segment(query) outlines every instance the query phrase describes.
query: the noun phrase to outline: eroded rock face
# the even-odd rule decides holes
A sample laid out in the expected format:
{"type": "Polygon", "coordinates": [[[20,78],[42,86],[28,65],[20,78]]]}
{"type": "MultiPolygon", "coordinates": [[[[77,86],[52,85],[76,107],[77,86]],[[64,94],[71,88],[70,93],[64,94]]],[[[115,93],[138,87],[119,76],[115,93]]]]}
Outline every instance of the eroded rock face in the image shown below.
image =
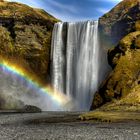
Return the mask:
{"type": "Polygon", "coordinates": [[[101,87],[99,91],[95,95],[92,106],[92,109],[100,106],[115,99],[121,99],[121,98],[126,96],[140,84],[140,48],[139,50],[140,46],[139,40],[140,36],[140,31],[136,31],[129,34],[121,40],[119,44],[113,49],[109,50],[108,54],[109,62],[113,69],[113,70],[108,77],[104,82],[101,87]]]}
{"type": "Polygon", "coordinates": [[[92,103],[91,109],[94,109],[114,100],[119,100],[135,91],[136,88],[138,92],[140,81],[140,48],[140,9],[139,0],[124,0],[112,10],[101,18],[100,21],[100,25],[102,33],[104,32],[104,37],[112,39],[112,41],[109,45],[118,43],[108,51],[108,61],[113,70],[112,71],[107,78],[102,84],[99,90],[95,95],[93,101],[93,105],[92,103]]]}
{"type": "MultiPolygon", "coordinates": [[[[49,80],[49,68],[50,58],[51,40],[51,36],[54,23],[58,21],[58,20],[44,11],[40,9],[35,9],[23,4],[12,2],[0,1],[0,62],[2,61],[1,60],[5,59],[17,65],[22,68],[30,74],[35,76],[42,84],[46,84],[49,80]]],[[[2,95],[2,93],[0,93],[0,109],[17,109],[22,108],[24,104],[22,101],[18,100],[11,96],[2,95]]],[[[27,111],[38,110],[35,107],[25,106],[25,108],[21,111],[29,112],[27,111]]]]}
{"type": "MultiPolygon", "coordinates": [[[[138,0],[123,0],[122,2],[115,7],[108,13],[104,15],[104,16],[100,18],[99,23],[101,34],[103,34],[104,42],[108,41],[112,47],[113,44],[114,45],[116,45],[119,41],[121,39],[129,33],[135,31],[135,23],[140,20],[140,1],[138,0]]],[[[137,28],[139,28],[138,26],[137,28]]]]}
{"type": "Polygon", "coordinates": [[[43,81],[47,82],[47,78],[49,74],[49,71],[48,66],[49,68],[51,41],[51,35],[54,23],[59,21],[44,11],[39,9],[34,9],[26,5],[13,2],[0,2],[0,56],[3,56],[9,59],[11,59],[16,58],[18,61],[21,60],[21,65],[33,73],[43,81]]]}

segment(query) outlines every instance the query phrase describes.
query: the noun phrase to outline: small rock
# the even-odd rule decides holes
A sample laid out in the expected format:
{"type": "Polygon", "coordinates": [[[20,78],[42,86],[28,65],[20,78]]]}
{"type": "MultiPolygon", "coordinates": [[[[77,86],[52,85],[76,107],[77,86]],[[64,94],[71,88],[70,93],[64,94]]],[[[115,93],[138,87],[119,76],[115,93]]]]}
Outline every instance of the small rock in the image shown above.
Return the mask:
{"type": "Polygon", "coordinates": [[[30,105],[26,105],[23,107],[24,108],[19,111],[25,113],[27,112],[28,113],[36,113],[41,112],[41,109],[35,106],[30,105]]]}

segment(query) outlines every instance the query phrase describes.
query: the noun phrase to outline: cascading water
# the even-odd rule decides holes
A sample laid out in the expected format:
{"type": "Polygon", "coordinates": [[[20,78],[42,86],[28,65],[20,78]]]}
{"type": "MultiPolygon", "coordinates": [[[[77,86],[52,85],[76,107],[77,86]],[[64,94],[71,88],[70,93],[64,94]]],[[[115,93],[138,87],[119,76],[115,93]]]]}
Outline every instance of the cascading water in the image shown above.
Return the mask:
{"type": "MultiPolygon", "coordinates": [[[[52,51],[51,55],[52,67],[52,83],[55,89],[59,91],[64,94],[73,98],[73,105],[75,102],[74,110],[89,110],[93,96],[97,89],[99,84],[99,59],[99,55],[101,51],[100,49],[98,37],[98,21],[87,21],[87,22],[65,23],[56,23],[54,27],[52,39],[52,51]]],[[[102,72],[105,73],[105,71],[102,72]]]]}

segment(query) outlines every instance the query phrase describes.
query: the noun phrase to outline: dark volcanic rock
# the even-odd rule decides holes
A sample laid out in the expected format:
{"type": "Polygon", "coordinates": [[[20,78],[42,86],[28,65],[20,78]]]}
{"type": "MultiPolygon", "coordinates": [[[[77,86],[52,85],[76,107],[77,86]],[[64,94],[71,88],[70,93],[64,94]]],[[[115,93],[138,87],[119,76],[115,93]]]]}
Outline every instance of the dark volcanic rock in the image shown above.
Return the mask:
{"type": "Polygon", "coordinates": [[[26,105],[21,109],[20,108],[19,112],[28,113],[37,113],[41,112],[41,109],[35,106],[30,105],[26,105]]]}

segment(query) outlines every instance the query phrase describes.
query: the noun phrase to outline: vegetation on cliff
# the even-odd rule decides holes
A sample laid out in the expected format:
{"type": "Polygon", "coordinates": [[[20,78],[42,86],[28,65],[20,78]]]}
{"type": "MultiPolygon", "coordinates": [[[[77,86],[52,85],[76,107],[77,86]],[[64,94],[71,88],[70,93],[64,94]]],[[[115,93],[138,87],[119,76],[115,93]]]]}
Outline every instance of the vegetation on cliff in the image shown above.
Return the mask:
{"type": "Polygon", "coordinates": [[[84,114],[80,116],[80,119],[85,120],[91,120],[104,121],[111,122],[134,121],[140,121],[140,90],[140,31],[136,31],[131,33],[124,37],[114,49],[110,49],[108,54],[109,60],[110,65],[112,66],[113,70],[104,82],[102,86],[99,90],[95,95],[93,101],[91,109],[96,109],[95,111],[84,114]]]}
{"type": "MultiPolygon", "coordinates": [[[[44,10],[32,8],[26,5],[15,2],[12,2],[0,1],[0,62],[3,58],[18,65],[33,75],[35,75],[37,79],[43,83],[47,84],[49,77],[49,68],[50,58],[51,40],[51,36],[54,23],[58,21],[57,19],[50,15],[46,12],[44,10]]],[[[7,96],[3,97],[0,94],[0,108],[11,109],[17,109],[24,105],[21,101],[17,101],[17,100],[7,96]]]]}
{"type": "Polygon", "coordinates": [[[95,94],[95,97],[93,101],[92,108],[95,108],[100,106],[106,103],[114,100],[114,99],[118,100],[125,97],[130,93],[136,88],[139,86],[140,82],[140,58],[139,60],[140,54],[140,44],[139,40],[140,36],[140,31],[136,31],[129,34],[121,40],[119,44],[113,49],[110,49],[108,53],[109,61],[110,65],[112,66],[113,70],[108,77],[104,82],[102,86],[99,90],[100,91],[95,94]]]}
{"type": "Polygon", "coordinates": [[[105,14],[105,15],[100,18],[99,23],[101,34],[103,35],[104,39],[103,41],[109,40],[110,44],[113,45],[115,44],[116,45],[119,41],[120,40],[125,36],[131,32],[135,31],[135,25],[136,21],[138,24],[137,28],[139,28],[140,12],[140,1],[138,0],[124,0],[120,3],[109,12],[105,14]]]}
{"type": "Polygon", "coordinates": [[[43,10],[39,9],[32,8],[26,5],[14,2],[0,2],[0,51],[0,55],[5,57],[9,59],[14,58],[14,57],[20,59],[23,64],[23,68],[26,63],[26,68],[28,65],[28,69],[29,69],[33,72],[41,79],[46,82],[49,71],[48,67],[49,67],[50,50],[51,46],[51,35],[54,23],[58,21],[58,20],[53,17],[43,10]]]}
{"type": "MultiPolygon", "coordinates": [[[[94,109],[99,108],[94,112],[96,113],[92,112],[81,117],[99,118],[97,116],[100,118],[104,117],[102,115],[104,112],[104,116],[108,116],[110,112],[114,111],[121,112],[117,115],[122,115],[122,112],[126,112],[126,114],[128,114],[127,112],[135,112],[133,111],[139,112],[140,110],[140,11],[139,0],[135,0],[133,1],[129,0],[125,0],[122,2],[113,9],[108,13],[103,16],[100,20],[100,27],[102,26],[103,32],[104,30],[104,35],[111,38],[111,34],[112,35],[112,39],[115,45],[117,42],[117,45],[108,50],[108,61],[111,67],[112,67],[112,71],[107,78],[102,84],[99,90],[95,95],[93,101],[93,105],[92,103],[91,109],[94,109]],[[129,23],[129,26],[125,26],[128,25],[129,23]],[[117,34],[114,33],[116,32],[117,34]]],[[[130,118],[135,120],[135,117],[130,118]]],[[[139,114],[136,115],[139,116],[139,114]]]]}

